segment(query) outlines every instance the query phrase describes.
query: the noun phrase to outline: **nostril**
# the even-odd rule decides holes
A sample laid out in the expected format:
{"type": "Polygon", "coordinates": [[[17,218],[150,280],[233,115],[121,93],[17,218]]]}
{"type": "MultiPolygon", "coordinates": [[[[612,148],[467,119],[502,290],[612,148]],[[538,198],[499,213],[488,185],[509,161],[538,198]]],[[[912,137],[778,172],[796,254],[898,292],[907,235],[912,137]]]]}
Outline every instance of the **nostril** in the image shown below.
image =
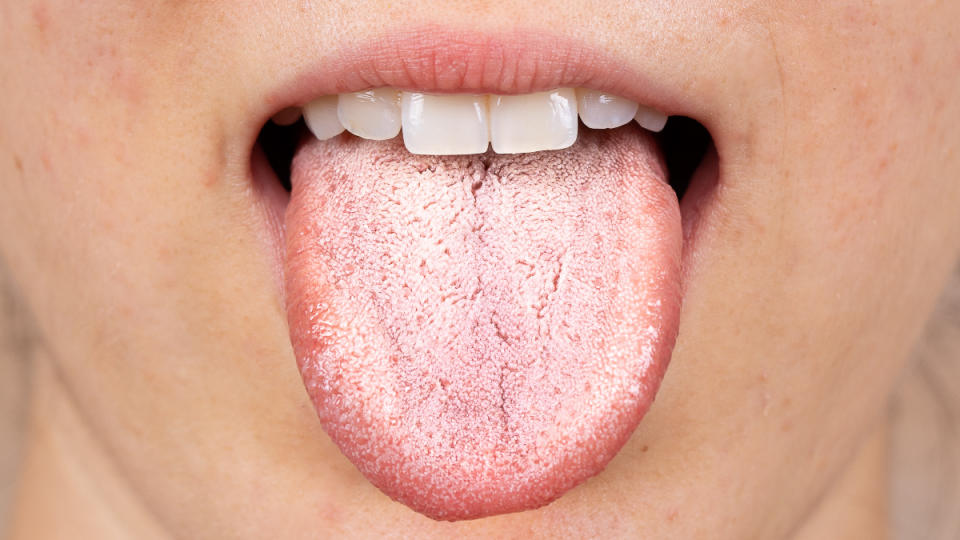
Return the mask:
{"type": "Polygon", "coordinates": [[[694,173],[700,165],[713,141],[709,131],[700,123],[688,117],[676,116],[670,118],[663,131],[656,135],[667,165],[669,182],[676,192],[679,200],[683,197],[694,173]]]}
{"type": "Polygon", "coordinates": [[[290,177],[290,168],[294,153],[301,138],[306,129],[304,122],[302,118],[292,124],[285,126],[278,125],[272,121],[268,121],[261,130],[257,140],[264,153],[270,166],[283,186],[289,192],[291,188],[290,177]]]}

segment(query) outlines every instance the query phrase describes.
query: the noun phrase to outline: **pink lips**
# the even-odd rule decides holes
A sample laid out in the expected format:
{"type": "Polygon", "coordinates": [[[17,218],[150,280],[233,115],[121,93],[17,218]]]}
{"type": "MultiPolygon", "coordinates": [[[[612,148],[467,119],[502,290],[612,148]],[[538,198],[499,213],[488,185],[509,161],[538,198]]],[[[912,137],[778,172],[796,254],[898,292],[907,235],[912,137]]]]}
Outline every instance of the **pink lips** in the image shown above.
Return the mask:
{"type": "Polygon", "coordinates": [[[614,56],[596,51],[580,41],[531,31],[520,31],[490,35],[473,31],[453,31],[439,26],[426,26],[380,35],[376,39],[344,44],[330,55],[321,55],[292,79],[279,82],[276,89],[264,101],[263,120],[284,107],[301,105],[320,96],[387,86],[433,93],[471,93],[522,94],[564,87],[587,87],[602,90],[655,108],[668,114],[680,111],[695,111],[700,104],[676,92],[648,73],[632,71],[614,56]]]}
{"type": "Polygon", "coordinates": [[[287,211],[285,281],[291,338],[304,382],[326,432],[371,482],[396,500],[436,519],[467,519],[540,507],[601,470],[625,442],[651,404],[667,364],[677,328],[680,297],[681,226],[679,208],[653,141],[634,127],[611,132],[581,132],[579,143],[564,151],[511,156],[495,155],[452,157],[409,155],[398,141],[370,142],[347,136],[306,145],[294,159],[291,201],[287,211]]]}

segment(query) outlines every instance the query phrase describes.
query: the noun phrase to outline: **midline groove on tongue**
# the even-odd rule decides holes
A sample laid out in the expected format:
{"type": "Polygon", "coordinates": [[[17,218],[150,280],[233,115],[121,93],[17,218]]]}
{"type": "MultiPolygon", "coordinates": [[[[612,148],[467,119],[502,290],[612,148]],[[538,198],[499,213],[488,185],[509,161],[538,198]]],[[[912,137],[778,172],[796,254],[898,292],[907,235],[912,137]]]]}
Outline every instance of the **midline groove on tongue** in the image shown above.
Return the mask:
{"type": "Polygon", "coordinates": [[[551,153],[446,157],[409,155],[398,141],[372,142],[347,137],[305,145],[294,159],[291,204],[288,210],[286,279],[291,338],[304,381],[326,431],[368,479],[392,497],[434,518],[463,519],[542,506],[599,471],[624,443],[653,398],[672,346],[678,308],[679,212],[652,141],[637,130],[586,135],[572,149],[551,153]]]}

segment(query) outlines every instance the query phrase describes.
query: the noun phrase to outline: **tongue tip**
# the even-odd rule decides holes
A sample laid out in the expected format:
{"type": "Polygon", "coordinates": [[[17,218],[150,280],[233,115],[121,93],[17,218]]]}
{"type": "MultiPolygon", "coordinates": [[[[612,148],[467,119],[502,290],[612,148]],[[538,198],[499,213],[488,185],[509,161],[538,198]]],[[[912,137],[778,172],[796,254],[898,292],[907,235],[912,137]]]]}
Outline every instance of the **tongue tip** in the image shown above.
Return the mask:
{"type": "Polygon", "coordinates": [[[502,489],[493,489],[480,492],[473,486],[452,486],[450,490],[435,497],[425,497],[421,494],[399,494],[392,499],[433,520],[453,522],[480,519],[498,515],[535,510],[556,501],[570,488],[559,491],[547,491],[535,494],[518,494],[512,491],[511,486],[498,486],[502,489]]]}
{"type": "Polygon", "coordinates": [[[352,419],[346,420],[322,400],[316,404],[323,424],[342,452],[374,486],[392,499],[433,520],[450,522],[477,519],[503,514],[535,510],[551,503],[603,471],[626,443],[652,403],[669,355],[668,346],[643,375],[640,393],[624,393],[614,399],[607,400],[602,411],[590,396],[581,396],[573,410],[580,411],[576,416],[549,428],[548,440],[540,440],[535,451],[529,444],[502,444],[503,433],[481,433],[478,437],[502,441],[495,445],[481,445],[472,439],[459,446],[450,440],[433,442],[411,434],[407,426],[375,426],[352,419]]]}
{"type": "MultiPolygon", "coordinates": [[[[380,473],[366,470],[361,464],[361,472],[379,489],[392,499],[431,519],[439,521],[456,521],[477,519],[503,514],[534,510],[552,503],[574,488],[600,473],[623,445],[619,442],[603,451],[597,450],[571,449],[568,455],[556,456],[557,461],[550,464],[535,464],[520,470],[516,466],[496,467],[480,472],[463,471],[456,463],[447,463],[441,468],[432,470],[427,479],[421,473],[409,471],[409,464],[418,460],[418,456],[408,456],[402,460],[408,464],[379,464],[386,469],[380,473]]],[[[356,463],[370,463],[364,460],[352,460],[356,463]]],[[[465,456],[464,461],[471,461],[471,457],[465,456]]],[[[623,430],[628,434],[632,429],[623,430]]]]}
{"type": "Polygon", "coordinates": [[[415,483],[401,482],[393,486],[377,486],[391,498],[434,520],[441,521],[458,521],[479,519],[504,514],[536,510],[554,502],[576,487],[602,472],[619,448],[598,460],[592,455],[589,464],[578,466],[561,466],[554,470],[540,470],[536,480],[528,485],[517,481],[509,474],[491,482],[463,480],[456,483],[437,487],[436,491],[428,493],[410,489],[415,483]]]}

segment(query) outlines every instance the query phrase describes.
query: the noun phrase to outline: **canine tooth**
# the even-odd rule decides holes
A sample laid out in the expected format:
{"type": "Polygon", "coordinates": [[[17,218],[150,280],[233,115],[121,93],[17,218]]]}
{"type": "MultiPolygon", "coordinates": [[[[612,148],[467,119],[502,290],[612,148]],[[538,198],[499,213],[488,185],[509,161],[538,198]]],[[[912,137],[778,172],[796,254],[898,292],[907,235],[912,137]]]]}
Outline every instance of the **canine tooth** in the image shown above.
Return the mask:
{"type": "Polygon", "coordinates": [[[570,146],[576,141],[578,128],[576,95],[572,88],[562,88],[556,90],[523,95],[490,97],[490,137],[494,151],[498,153],[518,153],[562,149],[570,146]]]}
{"type": "Polygon", "coordinates": [[[341,133],[344,129],[337,116],[337,111],[338,95],[330,95],[321,97],[309,103],[304,107],[303,112],[305,123],[316,138],[323,140],[331,138],[341,133]]]}
{"type": "Polygon", "coordinates": [[[640,105],[634,119],[642,127],[653,132],[658,132],[662,131],[667,122],[668,117],[663,113],[653,108],[640,105]]]}
{"type": "Polygon", "coordinates": [[[355,93],[343,94],[339,95],[337,112],[339,120],[346,130],[360,137],[373,140],[382,140],[391,139],[400,133],[401,125],[399,98],[399,92],[392,88],[380,88],[355,93]]]}
{"type": "Polygon", "coordinates": [[[276,113],[271,119],[273,123],[279,126],[288,126],[297,122],[301,115],[301,109],[298,107],[288,107],[276,113]]]}
{"type": "Polygon", "coordinates": [[[585,126],[594,129],[608,129],[620,127],[631,121],[637,113],[638,103],[617,96],[593,90],[577,89],[578,112],[581,120],[585,126]]]}
{"type": "Polygon", "coordinates": [[[404,144],[409,152],[416,154],[446,155],[483,153],[487,150],[489,143],[488,110],[487,97],[483,95],[431,95],[415,92],[401,92],[401,119],[404,144]]]}

